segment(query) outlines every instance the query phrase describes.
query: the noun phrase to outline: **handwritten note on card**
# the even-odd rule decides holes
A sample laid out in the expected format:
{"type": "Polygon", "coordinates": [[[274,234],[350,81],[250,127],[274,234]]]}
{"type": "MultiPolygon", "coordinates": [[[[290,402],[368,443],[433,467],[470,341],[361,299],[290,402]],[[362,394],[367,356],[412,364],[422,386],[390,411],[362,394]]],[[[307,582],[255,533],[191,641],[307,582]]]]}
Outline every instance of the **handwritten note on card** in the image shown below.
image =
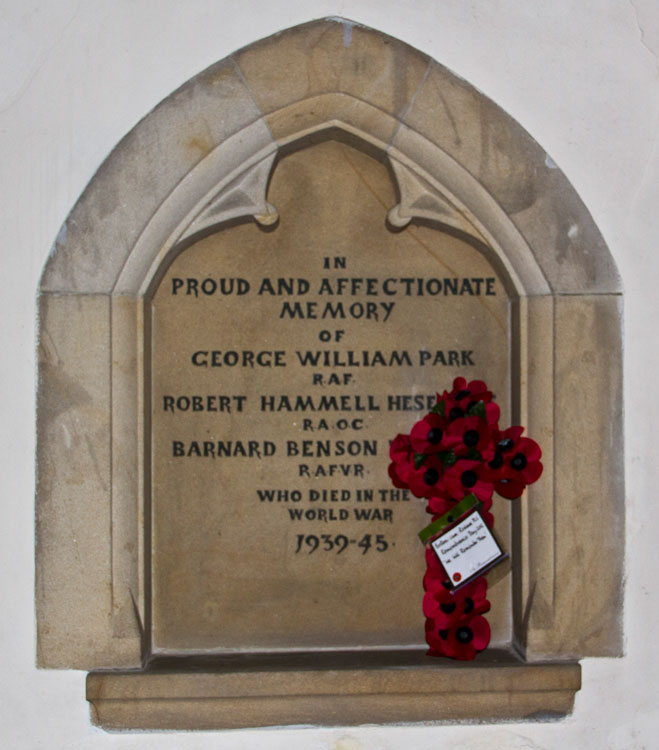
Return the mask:
{"type": "Polygon", "coordinates": [[[432,542],[432,546],[453,585],[457,587],[488,569],[496,562],[503,557],[502,551],[478,511],[474,511],[458,524],[432,542]]]}

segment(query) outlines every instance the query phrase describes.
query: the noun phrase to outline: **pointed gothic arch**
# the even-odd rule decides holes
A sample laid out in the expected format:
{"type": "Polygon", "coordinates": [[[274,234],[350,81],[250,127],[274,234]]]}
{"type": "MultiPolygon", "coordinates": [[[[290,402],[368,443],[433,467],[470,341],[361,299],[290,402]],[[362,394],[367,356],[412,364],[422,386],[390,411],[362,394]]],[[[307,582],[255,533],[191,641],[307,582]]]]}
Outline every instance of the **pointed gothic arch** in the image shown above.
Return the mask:
{"type": "Polygon", "coordinates": [[[611,254],[578,195],[544,150],[498,106],[434,60],[395,39],[343,19],[325,19],[296,27],[251,45],[202,72],[164,100],[121,141],[95,175],[64,224],[45,267],[40,286],[39,487],[37,496],[39,661],[41,665],[92,668],[139,667],[148,656],[149,587],[145,577],[148,523],[143,514],[150,470],[145,455],[149,429],[143,394],[149,347],[144,335],[145,304],[164,267],[190,240],[240,219],[267,225],[277,221],[277,208],[267,201],[268,178],[278,157],[312,139],[340,137],[376,155],[390,167],[399,197],[386,216],[398,229],[419,220],[454,229],[487,248],[505,277],[514,303],[515,413],[533,434],[542,436],[547,471],[543,490],[515,516],[514,646],[528,661],[620,653],[623,501],[621,434],[620,282],[611,254]],[[589,422],[577,419],[572,406],[579,403],[589,412],[589,422]],[[567,574],[577,564],[598,576],[567,574]]]}

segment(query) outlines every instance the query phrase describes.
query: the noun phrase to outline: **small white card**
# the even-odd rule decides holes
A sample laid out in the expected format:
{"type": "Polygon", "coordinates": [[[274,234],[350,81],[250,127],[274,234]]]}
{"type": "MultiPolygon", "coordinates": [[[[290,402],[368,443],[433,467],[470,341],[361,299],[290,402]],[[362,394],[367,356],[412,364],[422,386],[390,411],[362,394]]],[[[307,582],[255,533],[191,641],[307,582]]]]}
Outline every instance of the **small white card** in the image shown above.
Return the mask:
{"type": "Polygon", "coordinates": [[[505,556],[480,514],[476,509],[444,534],[435,539],[432,543],[432,547],[448,576],[453,587],[458,588],[491,567],[505,556]]]}

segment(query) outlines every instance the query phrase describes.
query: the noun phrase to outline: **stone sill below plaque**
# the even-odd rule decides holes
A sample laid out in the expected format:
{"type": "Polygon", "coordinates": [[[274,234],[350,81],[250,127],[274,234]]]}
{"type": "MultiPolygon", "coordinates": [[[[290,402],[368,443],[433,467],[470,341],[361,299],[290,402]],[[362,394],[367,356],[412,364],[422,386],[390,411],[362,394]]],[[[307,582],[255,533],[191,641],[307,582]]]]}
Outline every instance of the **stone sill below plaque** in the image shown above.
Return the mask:
{"type": "Polygon", "coordinates": [[[428,657],[423,650],[385,652],[342,652],[240,655],[207,659],[171,658],[152,661],[146,670],[130,672],[93,672],[87,676],[87,695],[94,723],[106,729],[213,729],[291,725],[344,725],[439,721],[490,720],[546,720],[559,718],[571,712],[575,694],[582,684],[580,663],[526,663],[510,652],[494,650],[482,653],[474,662],[459,662],[428,657]]]}

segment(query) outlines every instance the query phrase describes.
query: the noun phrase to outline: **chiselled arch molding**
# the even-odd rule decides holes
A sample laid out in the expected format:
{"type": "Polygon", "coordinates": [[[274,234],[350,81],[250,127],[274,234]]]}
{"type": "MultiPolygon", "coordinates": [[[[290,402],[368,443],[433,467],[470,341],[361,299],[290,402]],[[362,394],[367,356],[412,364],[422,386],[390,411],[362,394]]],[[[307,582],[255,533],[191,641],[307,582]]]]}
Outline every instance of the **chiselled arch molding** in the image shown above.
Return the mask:
{"type": "Polygon", "coordinates": [[[388,212],[389,221],[394,224],[399,216],[407,224],[415,218],[430,219],[457,229],[490,247],[504,268],[517,296],[533,296],[551,294],[551,289],[529,245],[498,204],[476,180],[453,159],[440,149],[428,142],[427,149],[434,158],[421,165],[401,150],[390,146],[387,153],[397,179],[401,201],[388,212]]]}
{"type": "Polygon", "coordinates": [[[216,207],[220,208],[223,199],[228,199],[225,211],[216,216],[216,226],[242,216],[275,216],[275,209],[267,203],[265,192],[268,176],[277,153],[277,145],[271,141],[263,123],[259,121],[218,146],[189,172],[166,198],[146,224],[118,277],[112,293],[122,295],[144,295],[175,246],[187,237],[203,229],[208,230],[213,224],[203,221],[216,207]],[[242,148],[242,161],[235,160],[236,146],[242,139],[249,140],[255,148],[251,154],[242,148]],[[235,201],[231,203],[231,195],[235,196],[235,201]]]}
{"type": "Polygon", "coordinates": [[[334,17],[304,25],[251,45],[205,70],[163,101],[123,139],[94,177],[64,224],[42,275],[41,290],[69,293],[139,294],[155,262],[195,227],[207,230],[243,213],[265,223],[275,220],[275,211],[256,187],[253,169],[262,176],[268,172],[263,160],[307,136],[339,129],[389,157],[401,194],[401,202],[389,212],[389,222],[400,228],[410,219],[432,219],[470,234],[491,247],[503,264],[517,296],[556,294],[620,294],[620,281],[610,253],[587,210],[559,168],[517,123],[475,89],[428,57],[393,38],[334,17]]]}
{"type": "Polygon", "coordinates": [[[505,272],[515,296],[533,296],[551,294],[551,289],[526,241],[498,204],[477,181],[452,158],[436,146],[416,134],[427,157],[423,167],[403,150],[384,143],[371,134],[334,118],[288,137],[285,144],[271,142],[263,147],[263,124],[258,122],[219,145],[190,171],[167,197],[150,219],[121,270],[112,294],[144,296],[167,263],[169,257],[199,234],[220,230],[227,221],[252,217],[258,224],[273,225],[279,218],[277,208],[267,201],[267,182],[281,148],[317,135],[330,137],[338,131],[351,135],[353,143],[375,146],[390,163],[400,199],[384,216],[394,228],[404,228],[415,219],[429,220],[454,228],[492,249],[505,272]],[[254,153],[244,153],[244,162],[235,164],[236,141],[253,143],[254,153]]]}

